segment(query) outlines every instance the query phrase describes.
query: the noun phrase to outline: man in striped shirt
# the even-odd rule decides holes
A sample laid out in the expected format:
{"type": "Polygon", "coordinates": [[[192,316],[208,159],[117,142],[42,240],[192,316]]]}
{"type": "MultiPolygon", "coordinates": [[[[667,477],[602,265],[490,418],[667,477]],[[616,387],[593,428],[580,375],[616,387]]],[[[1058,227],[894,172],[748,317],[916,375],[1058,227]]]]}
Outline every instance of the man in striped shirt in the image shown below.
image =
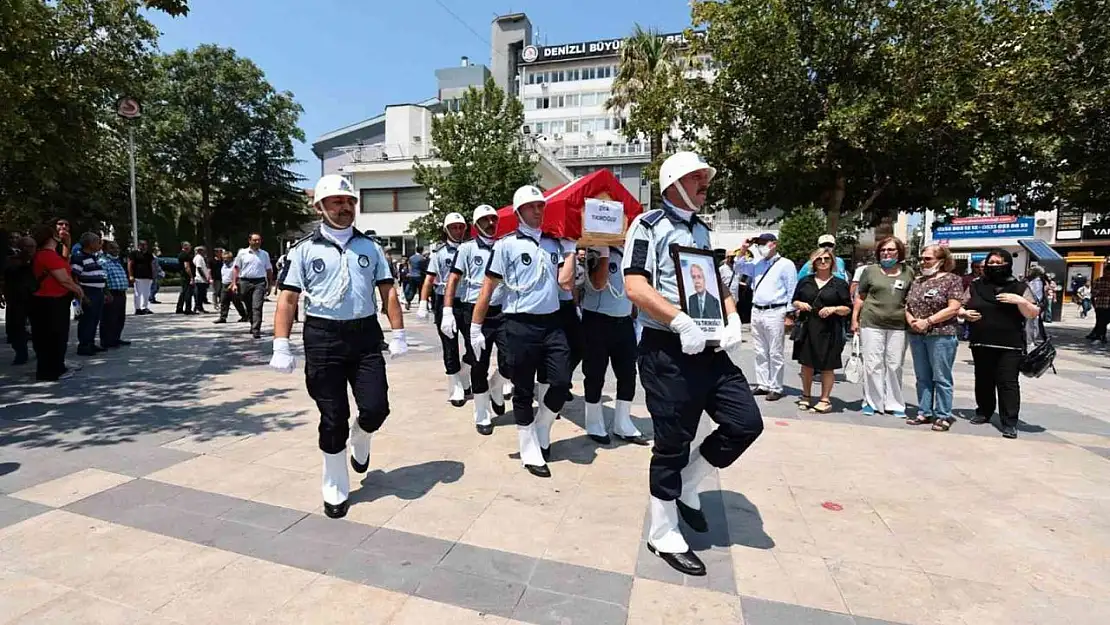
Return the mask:
{"type": "Polygon", "coordinates": [[[73,277],[86,294],[86,299],[82,304],[82,313],[78,321],[78,355],[90,356],[104,350],[95,345],[95,337],[103,312],[105,300],[106,275],[95,255],[100,251],[101,240],[98,234],[87,232],[80,238],[80,250],[72,253],[70,259],[73,277]]]}

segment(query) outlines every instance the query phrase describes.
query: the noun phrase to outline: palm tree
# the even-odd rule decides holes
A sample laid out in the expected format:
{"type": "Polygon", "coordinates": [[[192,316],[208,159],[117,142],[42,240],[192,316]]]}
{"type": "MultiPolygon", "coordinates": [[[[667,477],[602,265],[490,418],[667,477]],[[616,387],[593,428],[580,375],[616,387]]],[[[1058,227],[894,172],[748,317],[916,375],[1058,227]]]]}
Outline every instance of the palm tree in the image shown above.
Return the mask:
{"type": "MultiPolygon", "coordinates": [[[[656,164],[663,152],[665,139],[677,117],[677,107],[673,104],[676,86],[681,77],[679,54],[673,44],[668,42],[655,29],[645,29],[636,23],[632,33],[622,44],[619,62],[610,97],[605,104],[607,110],[629,115],[625,127],[625,134],[631,139],[643,133],[648,138],[652,163],[656,164]]],[[[657,191],[653,191],[654,202],[657,191]]]]}

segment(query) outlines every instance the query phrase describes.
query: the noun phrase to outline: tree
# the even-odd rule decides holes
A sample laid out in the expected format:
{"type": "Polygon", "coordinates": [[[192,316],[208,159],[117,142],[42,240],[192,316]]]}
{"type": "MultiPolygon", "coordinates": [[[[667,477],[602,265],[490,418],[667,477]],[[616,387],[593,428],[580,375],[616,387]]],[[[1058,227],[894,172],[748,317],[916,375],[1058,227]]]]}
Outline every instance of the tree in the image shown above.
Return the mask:
{"type": "MultiPolygon", "coordinates": [[[[623,120],[623,134],[630,140],[638,140],[644,136],[648,141],[653,170],[659,167],[665,142],[678,119],[679,111],[677,94],[682,80],[681,59],[674,45],[663,39],[658,31],[644,28],[636,24],[632,33],[622,44],[619,61],[610,96],[605,105],[607,110],[617,113],[623,120]]],[[[653,184],[653,202],[658,202],[659,190],[653,184]]]]}
{"type": "MultiPolygon", "coordinates": [[[[727,205],[751,212],[774,206],[788,211],[799,206],[820,205],[828,215],[827,229],[837,232],[842,213],[850,218],[862,216],[869,225],[899,210],[943,209],[977,195],[983,185],[976,175],[988,170],[978,159],[1013,139],[987,130],[991,127],[1024,127],[1013,119],[1014,109],[990,106],[994,94],[981,92],[984,78],[1005,71],[986,68],[995,49],[993,19],[1020,30],[1043,13],[1035,0],[864,0],[848,3],[831,0],[733,0],[729,3],[696,0],[692,20],[710,34],[691,43],[695,54],[710,54],[719,67],[712,79],[691,79],[681,120],[687,136],[699,138],[703,153],[723,171],[716,190],[727,205]]],[[[995,190],[1020,191],[1024,161],[1011,157],[991,180],[995,190]]],[[[1020,58],[1020,38],[1010,52],[1020,58]]]]}
{"type": "Polygon", "coordinates": [[[126,144],[114,112],[116,99],[125,94],[143,97],[143,84],[149,75],[158,30],[142,16],[139,0],[59,0],[51,3],[38,0],[9,0],[0,6],[0,35],[4,52],[0,57],[0,222],[20,228],[52,215],[66,215],[77,228],[101,229],[117,217],[127,192],[126,144]]]}
{"type": "Polygon", "coordinates": [[[198,224],[201,238],[210,250],[217,242],[212,224],[218,211],[235,216],[269,214],[270,220],[295,222],[307,209],[294,186],[299,179],[287,169],[293,162],[293,140],[305,140],[297,122],[302,109],[290,92],[277,92],[266,80],[262,71],[251,60],[238,57],[234,51],[207,44],[192,51],[181,50],[159,58],[153,94],[144,116],[151,125],[150,139],[155,151],[152,158],[160,170],[181,188],[194,189],[200,202],[188,216],[198,224]]]}
{"type": "Polygon", "coordinates": [[[521,186],[536,183],[535,164],[522,145],[521,129],[524,122],[523,105],[517,98],[508,97],[490,77],[481,89],[471,88],[464,94],[458,112],[448,112],[432,119],[432,146],[430,159],[415,159],[413,180],[428,190],[428,197],[432,204],[432,211],[410,223],[409,230],[424,239],[434,240],[442,237],[444,216],[451,212],[458,212],[469,218],[476,206],[486,203],[497,208],[510,203],[514,192],[521,186]],[[445,160],[449,168],[428,161],[445,160]]]}
{"type": "MultiPolygon", "coordinates": [[[[791,260],[800,267],[817,248],[818,237],[828,232],[827,220],[824,212],[820,207],[811,206],[792,211],[781,223],[778,235],[778,251],[782,256],[791,260]]],[[[850,255],[858,241],[859,225],[852,222],[842,221],[838,232],[835,233],[837,244],[835,254],[839,256],[850,255]]]]}

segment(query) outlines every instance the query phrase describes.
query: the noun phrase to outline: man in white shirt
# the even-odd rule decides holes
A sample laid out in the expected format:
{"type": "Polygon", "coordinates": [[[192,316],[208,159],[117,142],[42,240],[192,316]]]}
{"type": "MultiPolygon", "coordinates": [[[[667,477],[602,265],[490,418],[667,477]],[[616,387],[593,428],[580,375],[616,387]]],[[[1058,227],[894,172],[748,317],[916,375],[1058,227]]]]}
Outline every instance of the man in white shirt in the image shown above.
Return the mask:
{"type": "Polygon", "coordinates": [[[778,255],[777,248],[777,236],[772,233],[765,233],[742,244],[741,252],[751,249],[754,259],[738,261],[737,266],[740,272],[748,275],[753,289],[752,336],[753,349],[755,353],[756,387],[752,394],[766,396],[767,401],[776,401],[783,398],[785,318],[792,309],[791,305],[798,280],[796,267],[793,262],[778,255]]]}
{"type": "Polygon", "coordinates": [[[210,270],[207,263],[206,256],[206,248],[202,246],[195,247],[195,255],[192,261],[195,272],[194,288],[195,302],[195,312],[201,314],[206,314],[210,311],[205,310],[204,306],[208,301],[207,295],[211,277],[210,270]]]}
{"type": "Polygon", "coordinates": [[[233,263],[233,278],[231,289],[232,293],[238,293],[250,316],[252,336],[257,339],[261,337],[262,310],[266,294],[274,281],[273,268],[268,252],[261,249],[262,237],[257,233],[252,233],[249,238],[249,247],[239,250],[233,263]]]}

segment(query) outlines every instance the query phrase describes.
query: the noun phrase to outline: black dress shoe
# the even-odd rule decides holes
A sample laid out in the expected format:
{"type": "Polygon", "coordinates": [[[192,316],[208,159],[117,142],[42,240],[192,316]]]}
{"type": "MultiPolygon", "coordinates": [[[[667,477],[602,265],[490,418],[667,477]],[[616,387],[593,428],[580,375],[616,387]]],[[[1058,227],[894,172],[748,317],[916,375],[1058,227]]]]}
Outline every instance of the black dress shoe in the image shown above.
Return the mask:
{"type": "Polygon", "coordinates": [[[491,401],[492,409],[494,414],[499,416],[504,415],[506,411],[506,407],[505,403],[499,404],[491,401]]]}
{"type": "Polygon", "coordinates": [[[1017,439],[1017,431],[1015,426],[1009,425],[1002,427],[1002,437],[1009,439],[1017,439]]]}
{"type": "Polygon", "coordinates": [[[124,347],[132,345],[131,341],[125,340],[118,340],[114,346],[115,347],[124,347]]]}
{"type": "Polygon", "coordinates": [[[551,454],[550,447],[544,448],[541,447],[541,454],[545,462],[549,462],[551,454]]]}
{"type": "Polygon", "coordinates": [[[153,298],[152,297],[149,301],[150,303],[157,304],[161,304],[162,302],[153,298]]]}
{"type": "Polygon", "coordinates": [[[91,348],[83,348],[79,347],[76,352],[78,356],[94,356],[97,352],[91,348]]]}
{"type": "Polygon", "coordinates": [[[595,442],[602,445],[607,445],[611,444],[611,439],[609,435],[603,436],[599,436],[590,434],[588,437],[595,442]]]}
{"type": "Polygon", "coordinates": [[[454,407],[460,407],[464,406],[466,402],[465,397],[464,399],[458,400],[449,400],[449,403],[454,407]]]}
{"type": "Polygon", "coordinates": [[[28,363],[28,354],[21,354],[16,356],[12,363],[12,366],[19,366],[28,363]]]}
{"type": "Polygon", "coordinates": [[[342,503],[334,505],[324,502],[324,511],[326,516],[333,519],[343,518],[347,514],[349,507],[349,501],[343,501],[342,503]]]}
{"type": "Polygon", "coordinates": [[[551,473],[547,465],[542,465],[538,466],[534,465],[524,465],[528,472],[537,477],[544,478],[551,478],[551,473]]]}
{"type": "Polygon", "coordinates": [[[258,332],[255,332],[251,334],[254,339],[260,339],[261,337],[260,333],[258,332]]]}
{"type": "Polygon", "coordinates": [[[218,319],[213,322],[215,324],[226,324],[228,320],[224,319],[218,319]]]}
{"type": "Polygon", "coordinates": [[[979,425],[989,423],[992,417],[979,414],[977,414],[969,420],[971,424],[979,425]]]}
{"type": "Polygon", "coordinates": [[[240,317],[237,321],[237,323],[244,323],[249,321],[249,319],[245,317],[240,317]]]}
{"type": "Polygon", "coordinates": [[[777,392],[769,392],[766,396],[766,401],[772,402],[777,401],[783,398],[785,396],[781,393],[777,392]]]}
{"type": "Polygon", "coordinates": [[[494,429],[492,424],[480,425],[482,424],[477,424],[476,429],[478,433],[485,436],[492,435],[494,429]]]}
{"type": "Polygon", "coordinates": [[[647,546],[650,552],[664,560],[668,565],[682,573],[692,576],[702,576],[706,575],[706,571],[705,566],[702,562],[692,550],[679,554],[658,552],[649,542],[647,546]]]}
{"type": "Polygon", "coordinates": [[[690,507],[686,505],[680,500],[676,500],[677,507],[680,515],[690,528],[696,532],[700,533],[704,533],[708,531],[708,523],[702,511],[690,507]]]}
{"type": "Polygon", "coordinates": [[[365,463],[358,463],[352,454],[350,457],[350,463],[352,468],[356,473],[363,474],[367,472],[369,465],[369,455],[365,463]]]}
{"type": "Polygon", "coordinates": [[[752,394],[756,396],[766,395],[769,394],[769,391],[765,389],[760,388],[756,388],[756,389],[752,391],[752,394]]]}
{"type": "Polygon", "coordinates": [[[643,436],[623,436],[618,434],[614,434],[617,438],[628,443],[641,446],[646,446],[650,445],[650,441],[643,436]]]}

